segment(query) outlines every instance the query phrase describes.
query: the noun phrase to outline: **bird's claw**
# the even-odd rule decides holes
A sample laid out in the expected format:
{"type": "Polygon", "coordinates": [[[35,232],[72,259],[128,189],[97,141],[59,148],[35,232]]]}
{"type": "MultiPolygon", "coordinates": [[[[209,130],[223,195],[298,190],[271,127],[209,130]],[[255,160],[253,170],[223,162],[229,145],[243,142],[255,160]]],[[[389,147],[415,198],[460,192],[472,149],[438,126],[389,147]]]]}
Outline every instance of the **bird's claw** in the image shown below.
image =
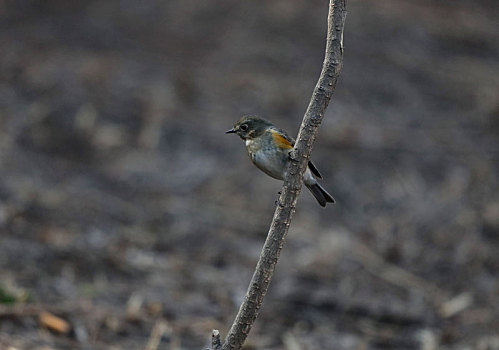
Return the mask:
{"type": "Polygon", "coordinates": [[[274,201],[276,202],[274,202],[276,206],[280,205],[280,195],[283,193],[280,191],[278,191],[278,198],[274,201]]]}
{"type": "Polygon", "coordinates": [[[292,152],[291,150],[288,154],[288,156],[291,161],[298,162],[298,160],[299,159],[295,158],[293,150],[292,152]]]}

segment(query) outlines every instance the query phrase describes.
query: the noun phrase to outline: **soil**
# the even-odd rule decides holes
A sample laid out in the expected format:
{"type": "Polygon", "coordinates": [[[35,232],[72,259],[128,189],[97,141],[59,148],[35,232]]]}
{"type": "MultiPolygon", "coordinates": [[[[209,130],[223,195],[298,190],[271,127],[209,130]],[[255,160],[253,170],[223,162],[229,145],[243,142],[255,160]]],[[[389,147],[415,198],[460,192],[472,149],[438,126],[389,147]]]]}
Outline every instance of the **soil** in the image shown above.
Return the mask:
{"type": "MultiPolygon", "coordinates": [[[[298,0],[254,1],[40,1],[0,1],[0,349],[202,349],[209,346],[212,328],[226,334],[248,285],[271,220],[280,183],[266,176],[251,164],[238,137],[223,134],[243,114],[258,114],[295,135],[321,68],[325,38],[327,2],[298,0]]],[[[314,147],[313,158],[325,179],[321,182],[338,202],[322,210],[306,190],[302,193],[271,287],[244,349],[499,349],[499,32],[497,26],[499,7],[497,1],[349,0],[343,70],[314,147]]]]}

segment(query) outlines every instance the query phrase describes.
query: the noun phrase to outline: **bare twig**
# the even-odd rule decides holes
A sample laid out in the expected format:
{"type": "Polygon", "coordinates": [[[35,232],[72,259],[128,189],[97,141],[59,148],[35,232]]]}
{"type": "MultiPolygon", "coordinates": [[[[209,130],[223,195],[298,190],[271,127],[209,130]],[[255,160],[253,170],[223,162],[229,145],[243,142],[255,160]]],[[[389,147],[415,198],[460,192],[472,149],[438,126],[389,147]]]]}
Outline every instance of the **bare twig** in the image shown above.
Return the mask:
{"type": "Polygon", "coordinates": [[[161,342],[162,337],[169,331],[169,327],[166,321],[162,319],[158,319],[155,323],[152,329],[147,345],[146,344],[145,350],[157,350],[161,342]]]}
{"type": "Polygon", "coordinates": [[[211,349],[214,350],[220,350],[222,346],[220,336],[220,334],[218,330],[213,330],[212,335],[211,349]]]}
{"type": "Polygon", "coordinates": [[[302,122],[294,149],[291,156],[296,162],[289,162],[287,173],[276,210],[269,230],[268,235],[244,300],[225,340],[222,346],[223,350],[241,348],[258,314],[269,285],[290,225],[291,218],[295,210],[297,199],[302,187],[303,177],[314,142],[325,111],[333,94],[342,64],[343,52],[343,31],[346,14],[346,0],[330,0],[325,57],[322,70],[302,122]]]}
{"type": "Polygon", "coordinates": [[[392,284],[410,290],[417,290],[423,292],[431,302],[438,306],[445,302],[449,298],[446,292],[437,286],[412,273],[397,266],[386,262],[382,257],[377,254],[366,245],[360,242],[354,242],[354,244],[349,248],[352,256],[362,264],[367,271],[376,276],[379,277],[392,284]]]}

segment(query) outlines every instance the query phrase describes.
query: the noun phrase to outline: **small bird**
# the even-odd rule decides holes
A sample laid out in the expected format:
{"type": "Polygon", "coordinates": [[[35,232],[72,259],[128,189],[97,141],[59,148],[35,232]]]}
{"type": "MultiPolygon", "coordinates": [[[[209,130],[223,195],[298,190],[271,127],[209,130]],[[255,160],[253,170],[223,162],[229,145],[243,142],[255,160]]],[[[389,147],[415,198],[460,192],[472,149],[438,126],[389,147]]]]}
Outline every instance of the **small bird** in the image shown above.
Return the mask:
{"type": "MultiPolygon", "coordinates": [[[[234,127],[226,132],[226,134],[233,133],[237,134],[245,143],[248,154],[253,163],[261,170],[271,177],[279,180],[283,180],[285,176],[286,164],[291,160],[290,154],[295,142],[285,131],[277,128],[270,122],[264,119],[254,116],[244,116],[235,123],[234,127]]],[[[322,207],[325,207],[327,203],[335,203],[334,198],[318,183],[316,178],[323,179],[313,162],[309,161],[304,176],[304,183],[322,207]]]]}

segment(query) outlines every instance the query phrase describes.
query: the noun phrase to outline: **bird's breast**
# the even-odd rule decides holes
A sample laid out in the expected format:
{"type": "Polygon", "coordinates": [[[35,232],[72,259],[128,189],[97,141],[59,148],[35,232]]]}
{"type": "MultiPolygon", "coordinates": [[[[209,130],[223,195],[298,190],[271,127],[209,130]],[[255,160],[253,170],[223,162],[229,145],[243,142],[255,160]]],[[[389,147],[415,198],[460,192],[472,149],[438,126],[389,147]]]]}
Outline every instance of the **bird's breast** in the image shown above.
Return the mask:
{"type": "Polygon", "coordinates": [[[287,160],[286,155],[281,152],[269,143],[265,142],[265,140],[252,139],[252,140],[247,139],[245,143],[249,155],[253,163],[261,170],[271,177],[281,180],[284,178],[285,165],[287,160]]]}

